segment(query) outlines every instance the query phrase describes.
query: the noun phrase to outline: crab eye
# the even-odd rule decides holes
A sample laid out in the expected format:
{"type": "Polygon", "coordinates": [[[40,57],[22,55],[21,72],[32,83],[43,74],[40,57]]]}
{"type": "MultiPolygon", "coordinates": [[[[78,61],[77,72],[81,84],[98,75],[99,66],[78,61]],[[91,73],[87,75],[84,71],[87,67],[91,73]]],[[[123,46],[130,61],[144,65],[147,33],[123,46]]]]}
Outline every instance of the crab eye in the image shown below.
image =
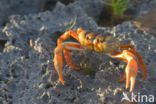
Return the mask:
{"type": "Polygon", "coordinates": [[[89,36],[86,36],[86,39],[89,40],[90,40],[89,36]]]}
{"type": "Polygon", "coordinates": [[[99,43],[103,43],[105,39],[102,35],[96,35],[93,41],[94,44],[99,43]]]}
{"type": "Polygon", "coordinates": [[[97,43],[101,42],[98,40],[100,39],[95,38],[97,39],[95,39],[97,43]]]}
{"type": "Polygon", "coordinates": [[[102,38],[101,37],[99,41],[102,42],[105,40],[102,38]]]}
{"type": "Polygon", "coordinates": [[[104,38],[102,36],[98,36],[97,38],[96,36],[96,40],[98,43],[102,43],[104,40],[104,38]]]}
{"type": "Polygon", "coordinates": [[[94,35],[91,33],[90,33],[86,35],[86,39],[88,40],[92,40],[91,41],[94,39],[94,35]]]}

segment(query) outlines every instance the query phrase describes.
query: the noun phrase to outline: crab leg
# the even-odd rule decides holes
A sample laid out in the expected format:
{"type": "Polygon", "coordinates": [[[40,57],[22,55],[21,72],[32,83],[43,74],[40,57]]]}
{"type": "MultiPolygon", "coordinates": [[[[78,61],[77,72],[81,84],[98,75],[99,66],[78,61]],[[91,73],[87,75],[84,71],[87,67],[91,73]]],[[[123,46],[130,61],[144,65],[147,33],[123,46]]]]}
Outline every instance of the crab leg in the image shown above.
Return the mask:
{"type": "MultiPolygon", "coordinates": [[[[55,48],[54,55],[54,60],[53,58],[55,70],[57,71],[59,77],[59,81],[63,84],[64,84],[63,76],[62,75],[63,61],[62,57],[62,53],[65,48],[64,46],[65,46],[64,44],[63,46],[63,41],[67,39],[71,36],[72,37],[78,41],[79,41],[78,35],[73,31],[72,30],[68,30],[68,31],[64,33],[64,34],[60,36],[57,42],[57,47],[55,48]]],[[[68,51],[63,52],[65,53],[65,58],[67,62],[67,64],[71,64],[70,60],[70,56],[68,51]]],[[[73,44],[69,43],[71,44],[65,44],[67,45],[66,46],[71,48],[72,46],[72,44],[74,48],[74,45],[73,44]]],[[[75,47],[77,48],[79,47],[76,47],[76,44],[75,47]]]]}
{"type": "Polygon", "coordinates": [[[79,46],[81,45],[75,42],[65,42],[63,43],[65,48],[63,50],[64,55],[67,65],[71,68],[69,69],[75,70],[79,70],[79,66],[78,68],[75,64],[72,63],[70,53],[71,53],[70,50],[76,50],[80,51],[83,50],[81,46],[79,46]]]}
{"type": "Polygon", "coordinates": [[[57,72],[59,77],[59,81],[64,85],[64,82],[62,72],[63,64],[62,51],[62,49],[63,51],[62,46],[57,46],[54,51],[54,59],[53,60],[55,69],[57,72]]]}
{"type": "Polygon", "coordinates": [[[130,44],[126,44],[128,45],[121,45],[120,48],[122,49],[126,49],[130,48],[130,50],[129,51],[134,54],[137,58],[140,66],[143,72],[143,82],[147,77],[147,69],[142,57],[141,56],[136,50],[135,52],[134,46],[130,44]]]}
{"type": "Polygon", "coordinates": [[[118,53],[114,55],[115,54],[108,55],[111,56],[113,58],[121,58],[119,59],[123,60],[127,62],[127,65],[125,69],[126,79],[126,89],[128,89],[130,85],[130,92],[132,92],[134,88],[135,84],[135,80],[137,75],[138,68],[137,61],[136,61],[134,56],[132,52],[131,54],[131,52],[127,50],[124,50],[120,53],[118,53]]]}
{"type": "Polygon", "coordinates": [[[130,49],[130,52],[134,54],[136,55],[134,56],[137,56],[138,61],[141,68],[143,72],[143,82],[147,77],[147,69],[142,57],[141,56],[138,52],[133,49],[130,49]]]}
{"type": "Polygon", "coordinates": [[[76,68],[72,63],[70,57],[70,52],[67,50],[78,50],[79,51],[84,50],[82,48],[78,43],[74,42],[64,42],[63,44],[56,47],[54,51],[54,60],[53,58],[55,70],[57,71],[59,77],[59,81],[64,85],[65,81],[64,81],[62,73],[63,65],[63,57],[62,52],[64,52],[64,55],[68,65],[72,67],[72,68],[76,68]]]}
{"type": "Polygon", "coordinates": [[[68,31],[64,33],[64,34],[60,36],[57,42],[57,45],[62,45],[63,41],[67,39],[71,36],[72,37],[78,41],[79,41],[78,35],[73,31],[72,30],[68,30],[68,31]]]}

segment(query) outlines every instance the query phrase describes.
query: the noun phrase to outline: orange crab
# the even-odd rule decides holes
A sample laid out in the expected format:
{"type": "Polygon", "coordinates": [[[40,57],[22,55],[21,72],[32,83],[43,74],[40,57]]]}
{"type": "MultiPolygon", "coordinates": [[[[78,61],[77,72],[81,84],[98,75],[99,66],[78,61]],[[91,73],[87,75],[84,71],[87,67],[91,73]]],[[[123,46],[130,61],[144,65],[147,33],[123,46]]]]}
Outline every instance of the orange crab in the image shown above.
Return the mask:
{"type": "Polygon", "coordinates": [[[135,82],[138,71],[138,65],[140,66],[143,72],[143,80],[145,80],[147,76],[147,71],[146,66],[140,54],[136,51],[135,50],[133,45],[129,44],[123,44],[115,39],[109,36],[104,36],[99,34],[95,34],[91,32],[88,32],[81,28],[79,28],[75,31],[77,32],[70,30],[67,31],[58,38],[57,42],[57,46],[54,51],[54,60],[53,58],[55,70],[57,71],[59,77],[59,81],[64,85],[65,81],[64,81],[62,73],[63,65],[63,52],[67,64],[70,68],[74,70],[78,70],[79,69],[76,65],[72,63],[70,54],[71,50],[76,50],[80,51],[85,50],[90,50],[101,53],[104,53],[109,56],[113,58],[118,58],[127,63],[127,65],[125,69],[125,72],[123,76],[120,81],[123,81],[126,77],[126,89],[128,89],[130,85],[130,92],[132,92],[134,90],[135,82]],[[64,42],[67,38],[72,37],[77,40],[77,42],[73,42],[69,41],[70,42],[64,42]]]}

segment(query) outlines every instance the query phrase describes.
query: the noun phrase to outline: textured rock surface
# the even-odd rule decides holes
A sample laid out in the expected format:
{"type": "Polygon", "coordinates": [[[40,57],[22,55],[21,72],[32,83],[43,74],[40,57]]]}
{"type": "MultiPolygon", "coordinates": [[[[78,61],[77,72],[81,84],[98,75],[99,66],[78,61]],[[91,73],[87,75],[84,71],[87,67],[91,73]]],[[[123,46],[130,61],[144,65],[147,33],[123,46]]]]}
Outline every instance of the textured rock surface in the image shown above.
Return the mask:
{"type": "Polygon", "coordinates": [[[13,14],[22,14],[35,13],[39,12],[41,7],[43,3],[47,1],[47,0],[42,1],[44,0],[20,0],[16,1],[12,0],[1,0],[0,3],[0,16],[1,20],[0,21],[0,25],[4,25],[8,19],[9,16],[13,14]]]}
{"type": "MultiPolygon", "coordinates": [[[[77,25],[73,28],[82,27],[85,29],[90,30],[97,32],[103,33],[107,32],[111,33],[120,40],[128,40],[132,42],[136,47],[137,51],[142,55],[147,65],[148,71],[148,77],[146,81],[142,83],[142,72],[140,69],[137,79],[137,83],[135,87],[135,93],[139,92],[143,94],[151,95],[152,93],[156,98],[156,88],[155,90],[156,82],[156,47],[155,38],[149,33],[140,31],[132,25],[131,21],[123,22],[123,23],[113,27],[99,27],[94,19],[98,16],[102,7],[101,0],[94,0],[92,3],[87,0],[83,5],[83,0],[79,0],[67,5],[58,2],[53,10],[54,11],[47,11],[40,13],[24,15],[12,15],[7,23],[0,33],[7,42],[3,50],[0,54],[0,104],[67,104],[71,104],[75,103],[82,104],[121,104],[122,93],[115,94],[121,87],[125,93],[129,93],[125,89],[125,83],[118,83],[118,80],[122,74],[125,64],[120,61],[112,59],[104,55],[90,52],[72,52],[73,59],[76,63],[85,62],[89,63],[89,67],[91,67],[94,73],[94,74],[90,76],[85,74],[83,70],[79,72],[72,71],[66,66],[64,67],[63,72],[64,78],[66,82],[66,86],[63,86],[56,81],[58,77],[54,69],[52,60],[53,56],[53,51],[55,47],[55,43],[56,33],[65,31],[68,24],[73,18],[77,17],[77,25]],[[90,4],[85,7],[85,3],[90,4]],[[97,9],[92,9],[95,7],[97,9]]],[[[140,10],[139,13],[144,12],[140,10]]]]}

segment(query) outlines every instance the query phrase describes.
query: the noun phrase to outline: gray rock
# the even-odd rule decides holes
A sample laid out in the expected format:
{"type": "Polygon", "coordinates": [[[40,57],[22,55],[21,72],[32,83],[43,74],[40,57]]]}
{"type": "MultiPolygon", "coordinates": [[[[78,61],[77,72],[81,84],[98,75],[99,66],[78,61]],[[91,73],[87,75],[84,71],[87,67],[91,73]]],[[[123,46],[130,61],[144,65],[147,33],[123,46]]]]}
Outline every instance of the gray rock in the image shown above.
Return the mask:
{"type": "Polygon", "coordinates": [[[16,1],[12,0],[1,0],[0,3],[0,18],[1,18],[0,22],[0,26],[5,25],[8,20],[9,16],[15,14],[21,14],[21,15],[33,13],[39,13],[37,12],[41,11],[43,4],[49,0],[43,0],[45,1],[39,0],[20,0],[16,1]]]}

